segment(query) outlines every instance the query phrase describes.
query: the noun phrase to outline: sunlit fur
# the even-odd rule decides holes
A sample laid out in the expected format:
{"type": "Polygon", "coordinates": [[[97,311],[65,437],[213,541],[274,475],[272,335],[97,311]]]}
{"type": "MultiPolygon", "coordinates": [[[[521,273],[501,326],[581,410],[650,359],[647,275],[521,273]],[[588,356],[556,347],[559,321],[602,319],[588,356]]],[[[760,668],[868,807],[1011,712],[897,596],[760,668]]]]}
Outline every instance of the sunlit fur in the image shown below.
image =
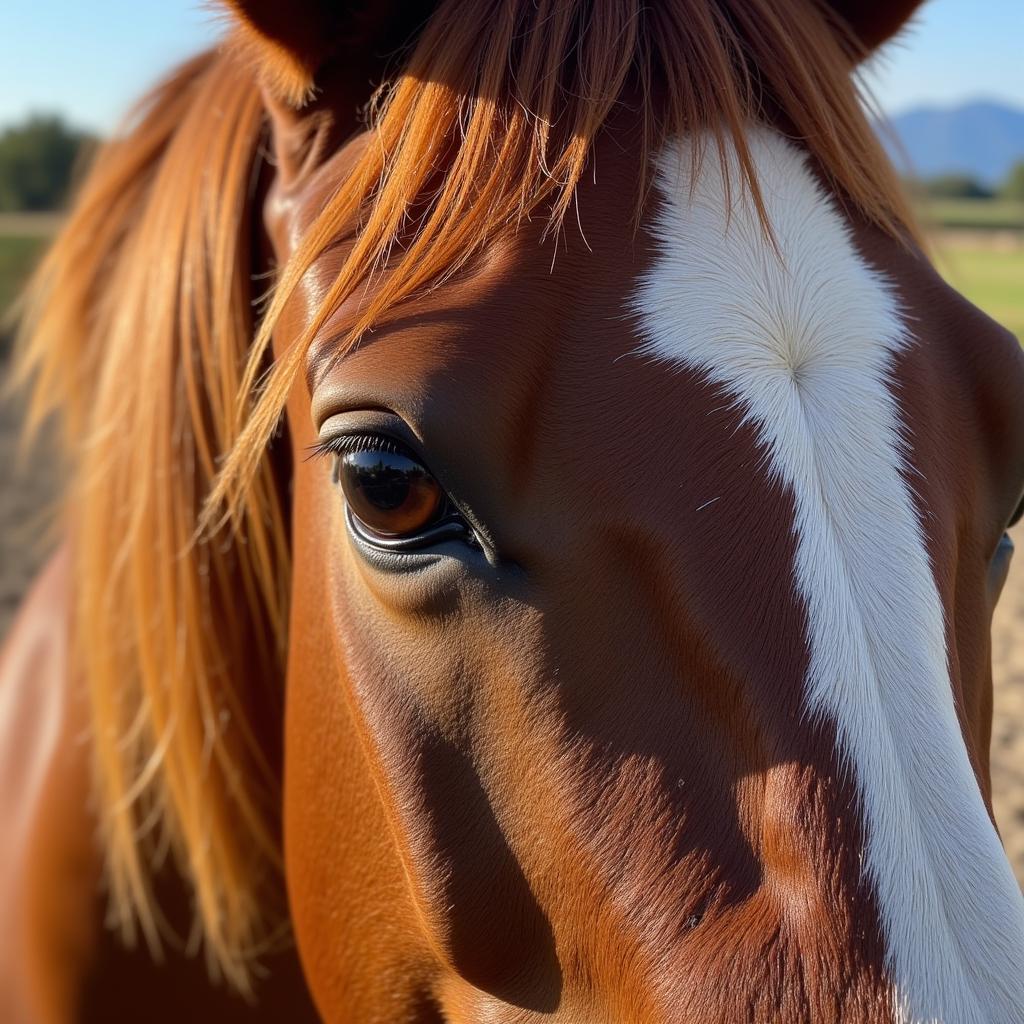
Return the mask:
{"type": "MultiPolygon", "coordinates": [[[[226,49],[188,64],[144,105],[126,133],[104,150],[65,228],[31,288],[22,342],[22,374],[35,379],[34,421],[59,410],[75,472],[66,497],[67,525],[74,542],[77,664],[92,696],[95,761],[115,911],[128,930],[136,919],[154,944],[161,928],[149,881],[151,862],[168,846],[193,882],[210,960],[244,986],[249,962],[275,926],[272,894],[279,861],[277,767],[254,737],[255,708],[277,708],[289,581],[287,532],[268,441],[308,345],[333,309],[386,262],[392,271],[374,284],[350,343],[398,302],[445,279],[524,218],[544,217],[553,229],[571,212],[574,187],[588,168],[591,143],[620,99],[636,112],[649,151],[670,134],[707,129],[712,147],[730,139],[738,154],[739,182],[761,200],[744,138],[746,124],[766,111],[790,124],[833,187],[869,220],[896,236],[910,224],[897,184],[861,109],[849,73],[857,46],[807,0],[674,0],[650,5],[633,0],[505,0],[482,22],[476,0],[449,0],[429,22],[398,79],[380,97],[373,118],[374,141],[319,215],[286,267],[259,329],[253,326],[250,235],[263,115],[251,64],[226,49]],[[290,294],[320,252],[358,219],[362,231],[318,314],[258,391],[272,331],[290,294]],[[215,529],[225,505],[232,515],[231,528],[215,529]]],[[[647,192],[638,182],[638,211],[647,192]]]]}
{"type": "Polygon", "coordinates": [[[253,519],[238,523],[244,546],[226,533],[192,544],[198,513],[221,456],[235,438],[244,408],[237,403],[241,371],[253,333],[249,216],[253,154],[264,129],[259,95],[229,62],[203,57],[185,66],[141,106],[129,134],[105,147],[62,234],[39,270],[29,295],[22,372],[37,375],[29,427],[59,409],[73,469],[66,496],[67,528],[74,540],[76,656],[91,695],[95,765],[114,912],[130,939],[139,924],[150,945],[158,945],[162,926],[151,889],[151,867],[170,851],[193,881],[213,963],[244,985],[246,959],[266,937],[260,920],[277,909],[279,782],[275,760],[248,724],[258,706],[278,715],[289,566],[283,515],[269,460],[262,461],[253,479],[253,519]]]}

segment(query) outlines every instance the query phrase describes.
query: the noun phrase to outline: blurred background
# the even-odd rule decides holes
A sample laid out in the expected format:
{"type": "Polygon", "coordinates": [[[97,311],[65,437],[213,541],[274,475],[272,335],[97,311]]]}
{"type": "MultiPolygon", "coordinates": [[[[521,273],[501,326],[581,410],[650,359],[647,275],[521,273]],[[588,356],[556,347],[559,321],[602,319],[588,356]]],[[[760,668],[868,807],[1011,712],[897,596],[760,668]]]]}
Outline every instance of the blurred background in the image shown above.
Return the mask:
{"type": "MultiPolygon", "coordinates": [[[[864,82],[877,101],[880,132],[907,178],[934,244],[940,270],[970,299],[1024,340],[1024,4],[1017,0],[931,0],[903,36],[880,53],[863,72],[864,82]]],[[[6,379],[10,354],[10,312],[19,288],[59,224],[74,181],[95,143],[112,133],[134,100],[172,64],[216,42],[222,25],[208,7],[196,0],[163,0],[159,4],[114,0],[85,5],[73,0],[36,0],[5,6],[0,44],[0,315],[0,385],[6,379]]],[[[5,396],[0,412],[0,643],[26,587],[47,552],[46,514],[56,492],[61,472],[43,445],[18,465],[18,403],[5,396]]],[[[1021,552],[996,615],[993,642],[996,708],[992,755],[996,813],[1019,880],[1024,884],[1024,556],[1021,552]]]]}

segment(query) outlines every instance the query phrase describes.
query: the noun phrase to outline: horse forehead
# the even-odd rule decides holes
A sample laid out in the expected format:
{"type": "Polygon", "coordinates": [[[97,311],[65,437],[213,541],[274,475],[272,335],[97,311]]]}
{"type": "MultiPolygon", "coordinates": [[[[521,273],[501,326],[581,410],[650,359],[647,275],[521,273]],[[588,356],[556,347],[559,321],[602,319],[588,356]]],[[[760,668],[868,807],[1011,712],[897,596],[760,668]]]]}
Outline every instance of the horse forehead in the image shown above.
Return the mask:
{"type": "MultiPolygon", "coordinates": [[[[504,394],[511,397],[518,381],[536,377],[538,363],[552,370],[587,372],[628,351],[633,341],[627,303],[647,254],[647,237],[637,223],[636,186],[647,158],[630,134],[608,130],[594,143],[594,170],[577,188],[574,204],[562,224],[554,229],[542,212],[517,223],[514,228],[491,239],[458,274],[406,301],[374,328],[373,342],[387,341],[376,353],[385,361],[409,361],[409,373],[417,377],[416,366],[450,364],[461,354],[460,373],[469,376],[475,371],[505,378],[504,394]],[[564,351],[560,341],[585,340],[591,357],[587,363],[573,359],[570,345],[564,351]],[[616,338],[626,340],[610,350],[616,338]]],[[[367,141],[360,135],[347,144],[297,188],[271,194],[265,218],[280,261],[287,259],[338,183],[351,172],[367,141]]],[[[341,270],[354,240],[354,234],[339,238],[316,261],[307,280],[305,316],[312,317],[317,297],[322,296],[341,270]]],[[[344,335],[370,292],[359,287],[332,315],[310,353],[309,365],[315,368],[344,335]]],[[[338,375],[367,373],[370,368],[351,360],[338,375]]]]}
{"type": "MultiPolygon", "coordinates": [[[[565,412],[588,400],[588,389],[604,388],[610,393],[639,386],[616,360],[624,359],[639,340],[628,306],[645,258],[643,237],[636,237],[631,223],[594,217],[595,230],[569,225],[558,243],[544,244],[542,223],[523,224],[513,235],[494,241],[460,275],[392,310],[353,351],[334,363],[331,359],[355,318],[365,294],[356,292],[333,312],[308,353],[307,377],[315,392],[341,389],[382,399],[386,391],[401,408],[421,412],[427,404],[443,409],[446,420],[480,424],[514,415],[524,403],[538,413],[537,392],[544,391],[542,406],[558,405],[565,412]],[[333,367],[324,377],[320,370],[328,363],[333,367]]],[[[340,247],[324,254],[315,264],[304,294],[309,298],[302,317],[312,319],[316,301],[337,275],[346,252],[340,247]]]]}

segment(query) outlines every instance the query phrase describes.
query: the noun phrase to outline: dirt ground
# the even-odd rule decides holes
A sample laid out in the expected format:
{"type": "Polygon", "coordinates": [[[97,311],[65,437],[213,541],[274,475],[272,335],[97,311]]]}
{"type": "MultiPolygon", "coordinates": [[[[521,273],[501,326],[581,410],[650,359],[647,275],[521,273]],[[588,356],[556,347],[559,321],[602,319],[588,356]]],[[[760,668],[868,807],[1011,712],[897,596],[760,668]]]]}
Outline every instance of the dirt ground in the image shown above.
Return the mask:
{"type": "MultiPolygon", "coordinates": [[[[1024,886],[1024,525],[1016,530],[1018,553],[992,627],[996,712],[993,732],[992,763],[995,810],[1004,841],[1020,883],[1024,886]]],[[[54,461],[37,452],[22,471],[15,471],[19,410],[8,398],[0,406],[0,642],[4,636],[21,597],[49,547],[46,514],[59,470],[54,461]]],[[[0,343],[0,386],[5,379],[3,349],[0,343]]]]}
{"type": "Polygon", "coordinates": [[[1019,525],[1012,533],[1018,548],[1005,589],[995,614],[993,626],[993,671],[995,683],[995,712],[991,755],[995,813],[1005,845],[1020,884],[1024,889],[1024,526],[1019,525]]]}
{"type": "Polygon", "coordinates": [[[52,520],[52,501],[60,471],[52,458],[41,450],[19,459],[19,440],[21,409],[4,391],[7,381],[7,341],[0,337],[0,642],[5,635],[10,621],[26,589],[51,545],[51,532],[47,524],[52,520]]]}

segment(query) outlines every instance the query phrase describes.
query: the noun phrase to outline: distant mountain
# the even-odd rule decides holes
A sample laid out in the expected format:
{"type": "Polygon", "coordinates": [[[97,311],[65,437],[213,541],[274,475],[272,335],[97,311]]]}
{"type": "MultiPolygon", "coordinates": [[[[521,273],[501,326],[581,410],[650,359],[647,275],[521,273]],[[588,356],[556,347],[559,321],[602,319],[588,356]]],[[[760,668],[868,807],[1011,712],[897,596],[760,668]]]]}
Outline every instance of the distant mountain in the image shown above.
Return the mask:
{"type": "Polygon", "coordinates": [[[909,171],[920,178],[955,172],[967,173],[988,186],[999,185],[1015,161],[1024,159],[1024,110],[996,102],[977,101],[950,108],[918,107],[891,118],[889,123],[903,151],[893,145],[883,129],[882,138],[900,170],[905,170],[909,158],[909,171]]]}

